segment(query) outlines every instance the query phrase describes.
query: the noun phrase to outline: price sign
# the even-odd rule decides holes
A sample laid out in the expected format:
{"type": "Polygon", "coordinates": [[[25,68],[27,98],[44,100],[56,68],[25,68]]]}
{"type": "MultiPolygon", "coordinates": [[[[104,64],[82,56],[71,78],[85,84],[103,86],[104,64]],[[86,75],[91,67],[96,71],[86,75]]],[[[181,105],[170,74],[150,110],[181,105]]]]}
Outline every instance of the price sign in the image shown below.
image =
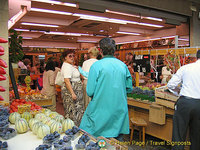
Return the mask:
{"type": "Polygon", "coordinates": [[[133,63],[135,73],[136,72],[144,72],[145,73],[146,72],[150,72],[150,55],[135,55],[133,63]]]}

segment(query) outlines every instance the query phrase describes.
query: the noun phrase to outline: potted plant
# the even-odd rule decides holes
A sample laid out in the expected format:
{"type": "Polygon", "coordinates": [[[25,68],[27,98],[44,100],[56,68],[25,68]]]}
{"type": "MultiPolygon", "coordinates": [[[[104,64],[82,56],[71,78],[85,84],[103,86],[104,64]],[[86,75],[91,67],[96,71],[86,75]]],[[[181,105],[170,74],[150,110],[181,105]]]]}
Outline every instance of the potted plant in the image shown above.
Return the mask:
{"type": "Polygon", "coordinates": [[[9,61],[11,61],[13,63],[18,63],[21,59],[22,61],[22,59],[24,55],[22,45],[22,36],[19,35],[22,33],[19,33],[13,29],[10,29],[9,31],[10,35],[9,42],[9,61]]]}

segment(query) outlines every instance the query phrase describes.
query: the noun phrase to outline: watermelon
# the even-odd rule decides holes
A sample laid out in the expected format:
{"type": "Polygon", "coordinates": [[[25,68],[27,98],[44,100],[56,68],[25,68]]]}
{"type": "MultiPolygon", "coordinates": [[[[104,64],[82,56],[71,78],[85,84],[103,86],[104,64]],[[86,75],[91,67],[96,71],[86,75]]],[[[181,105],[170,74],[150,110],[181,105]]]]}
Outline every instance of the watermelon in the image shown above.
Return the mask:
{"type": "Polygon", "coordinates": [[[22,118],[26,119],[26,120],[28,123],[30,119],[33,118],[32,114],[29,112],[25,112],[22,114],[21,115],[22,118]]]}
{"type": "Polygon", "coordinates": [[[51,133],[54,133],[56,130],[60,135],[62,132],[62,124],[59,122],[53,122],[50,127],[51,133]]]}
{"type": "Polygon", "coordinates": [[[40,126],[45,125],[41,122],[35,122],[32,127],[32,132],[35,134],[37,134],[38,130],[40,126]]]}
{"type": "Polygon", "coordinates": [[[62,125],[63,129],[63,133],[64,132],[69,129],[73,129],[72,128],[75,124],[74,123],[71,119],[67,118],[68,119],[63,120],[62,125]]]}
{"type": "Polygon", "coordinates": [[[33,124],[37,122],[39,122],[39,120],[34,118],[31,118],[28,123],[29,125],[29,127],[32,131],[33,124]]]}
{"type": "Polygon", "coordinates": [[[44,125],[39,126],[37,133],[37,137],[42,139],[43,138],[48,134],[50,134],[50,127],[48,125],[44,124],[44,125]]]}
{"type": "Polygon", "coordinates": [[[18,112],[15,112],[11,113],[9,117],[9,121],[13,124],[15,123],[15,121],[19,119],[20,118],[21,118],[20,114],[18,112]]]}
{"type": "Polygon", "coordinates": [[[27,121],[23,118],[19,118],[19,119],[15,121],[15,129],[16,129],[18,133],[24,133],[28,131],[28,125],[27,121]]]}

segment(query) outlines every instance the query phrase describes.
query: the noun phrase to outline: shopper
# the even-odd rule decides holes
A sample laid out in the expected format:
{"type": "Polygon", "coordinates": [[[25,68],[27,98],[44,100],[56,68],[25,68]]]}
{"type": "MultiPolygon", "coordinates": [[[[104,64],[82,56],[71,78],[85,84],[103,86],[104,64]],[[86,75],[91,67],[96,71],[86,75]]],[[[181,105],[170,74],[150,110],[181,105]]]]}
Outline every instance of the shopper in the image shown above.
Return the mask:
{"type": "Polygon", "coordinates": [[[185,143],[187,130],[189,126],[189,130],[191,143],[190,149],[193,150],[199,150],[200,148],[200,50],[198,50],[197,54],[197,58],[198,60],[194,63],[182,66],[172,77],[170,81],[168,82],[167,87],[175,92],[176,92],[180,83],[182,83],[182,86],[180,92],[180,96],[176,103],[175,108],[175,110],[173,118],[173,132],[172,141],[176,142],[180,143],[174,146],[174,149],[183,150],[184,148],[184,144],[179,144],[184,142],[185,143]]]}
{"type": "Polygon", "coordinates": [[[84,108],[83,91],[82,83],[80,79],[80,74],[77,68],[73,65],[74,63],[74,51],[72,50],[68,50],[62,53],[64,60],[63,64],[61,68],[61,75],[62,75],[64,79],[64,83],[62,87],[61,88],[61,92],[63,100],[64,109],[65,113],[65,118],[69,118],[73,120],[75,123],[75,125],[79,126],[80,124],[80,122],[84,112],[84,108]]]}
{"type": "Polygon", "coordinates": [[[102,51],[104,58],[94,63],[91,67],[89,73],[87,85],[87,93],[92,99],[88,105],[81,122],[80,128],[86,131],[96,137],[101,136],[108,137],[117,137],[121,134],[129,134],[129,122],[127,102],[127,91],[132,91],[132,79],[129,71],[126,65],[121,61],[117,59],[113,56],[115,51],[115,41],[110,38],[105,38],[99,41],[101,51],[102,51]]]}
{"type": "Polygon", "coordinates": [[[43,87],[41,91],[41,93],[47,96],[52,99],[52,101],[53,105],[50,107],[48,108],[52,110],[52,111],[56,111],[56,96],[55,81],[55,69],[54,62],[52,61],[48,61],[46,65],[45,70],[43,74],[43,87]]]}
{"type": "MultiPolygon", "coordinates": [[[[92,65],[94,63],[99,60],[96,59],[99,53],[99,50],[95,47],[91,47],[88,51],[88,52],[90,59],[87,60],[83,62],[82,70],[86,72],[89,72],[90,68],[92,65]]],[[[85,78],[84,76],[83,87],[84,100],[85,106],[85,110],[88,104],[91,99],[89,97],[86,92],[87,80],[86,76],[85,78]]]]}

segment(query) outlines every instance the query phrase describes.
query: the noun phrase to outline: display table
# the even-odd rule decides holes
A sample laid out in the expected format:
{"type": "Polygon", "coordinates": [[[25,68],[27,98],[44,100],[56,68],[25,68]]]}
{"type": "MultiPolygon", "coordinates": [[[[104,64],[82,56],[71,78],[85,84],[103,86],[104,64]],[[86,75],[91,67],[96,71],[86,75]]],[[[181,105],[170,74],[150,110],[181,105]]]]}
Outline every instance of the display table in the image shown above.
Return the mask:
{"type": "Polygon", "coordinates": [[[153,103],[139,100],[135,100],[131,98],[128,98],[129,117],[129,118],[134,117],[134,116],[139,117],[143,119],[147,122],[146,133],[150,135],[166,141],[171,141],[172,139],[172,125],[173,121],[172,119],[174,112],[174,110],[170,108],[165,107],[165,112],[166,116],[165,120],[165,124],[162,125],[150,122],[149,119],[149,113],[150,105],[153,103]]]}

